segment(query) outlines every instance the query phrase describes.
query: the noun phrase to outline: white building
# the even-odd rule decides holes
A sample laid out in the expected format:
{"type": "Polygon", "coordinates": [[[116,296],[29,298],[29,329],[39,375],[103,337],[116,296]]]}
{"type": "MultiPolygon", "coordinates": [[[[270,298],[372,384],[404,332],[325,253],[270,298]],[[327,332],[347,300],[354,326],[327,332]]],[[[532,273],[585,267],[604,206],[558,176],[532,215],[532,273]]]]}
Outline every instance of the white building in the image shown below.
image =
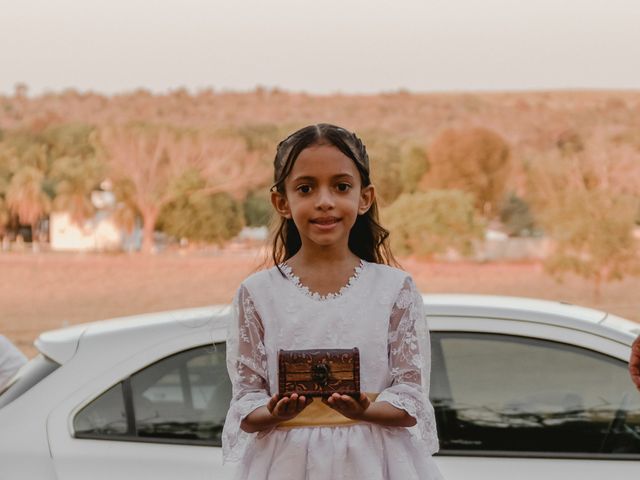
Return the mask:
{"type": "Polygon", "coordinates": [[[50,237],[50,248],[54,251],[108,251],[131,250],[139,249],[141,238],[140,228],[136,227],[131,235],[118,226],[114,219],[115,203],[115,197],[111,191],[93,191],[90,199],[97,210],[95,215],[80,224],[73,221],[70,214],[63,211],[50,213],[49,229],[50,237]]]}

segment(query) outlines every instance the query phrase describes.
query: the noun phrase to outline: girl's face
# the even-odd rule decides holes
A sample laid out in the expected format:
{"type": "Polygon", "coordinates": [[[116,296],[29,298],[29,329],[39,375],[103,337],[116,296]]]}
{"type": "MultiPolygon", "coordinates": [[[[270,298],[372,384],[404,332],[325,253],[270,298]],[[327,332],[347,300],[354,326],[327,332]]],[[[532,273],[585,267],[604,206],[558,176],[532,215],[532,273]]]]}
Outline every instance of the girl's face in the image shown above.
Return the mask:
{"type": "Polygon", "coordinates": [[[280,215],[286,218],[292,218],[300,234],[303,247],[324,247],[335,246],[348,248],[349,233],[355,222],[358,215],[364,214],[370,207],[374,199],[374,185],[362,187],[360,174],[353,160],[346,156],[337,148],[329,144],[320,144],[308,147],[301,152],[295,161],[290,173],[284,182],[285,194],[273,191],[271,199],[274,206],[280,215]]]}

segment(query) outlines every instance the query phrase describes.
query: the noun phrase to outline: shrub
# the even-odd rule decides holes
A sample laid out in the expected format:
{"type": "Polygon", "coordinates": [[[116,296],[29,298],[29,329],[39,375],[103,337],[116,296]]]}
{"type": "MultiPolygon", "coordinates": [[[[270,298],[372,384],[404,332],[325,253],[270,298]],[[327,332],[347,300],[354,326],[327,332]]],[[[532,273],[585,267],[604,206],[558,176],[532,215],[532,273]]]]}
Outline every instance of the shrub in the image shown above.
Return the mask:
{"type": "Polygon", "coordinates": [[[527,202],[523,199],[512,192],[507,197],[500,208],[500,220],[506,228],[509,235],[514,236],[531,236],[535,229],[535,224],[533,215],[527,202]]]}
{"type": "Polygon", "coordinates": [[[483,225],[474,212],[472,195],[464,192],[453,190],[436,190],[428,192],[419,192],[411,194],[403,194],[390,206],[383,211],[384,224],[391,232],[390,238],[393,251],[400,255],[413,254],[429,258],[452,249],[464,255],[470,255],[473,250],[473,241],[482,237],[483,225]]]}
{"type": "Polygon", "coordinates": [[[242,207],[230,194],[223,192],[211,194],[201,188],[205,182],[196,171],[188,170],[174,184],[173,189],[177,192],[175,199],[168,203],[162,208],[156,225],[158,229],[176,238],[185,238],[195,242],[214,243],[221,244],[237,235],[244,225],[242,207]]]}
{"type": "Polygon", "coordinates": [[[429,164],[426,151],[422,147],[415,145],[409,145],[404,150],[401,161],[400,176],[402,184],[402,189],[403,193],[411,193],[415,192],[422,178],[429,169],[429,164]]]}
{"type": "Polygon", "coordinates": [[[459,130],[449,129],[442,132],[432,143],[429,150],[430,171],[425,177],[421,185],[424,190],[432,188],[461,190],[470,193],[474,196],[476,209],[484,215],[491,216],[504,196],[505,187],[510,169],[510,148],[504,139],[496,133],[486,128],[469,128],[459,130]]]}
{"type": "Polygon", "coordinates": [[[585,148],[584,140],[582,138],[580,134],[576,131],[570,129],[561,132],[558,136],[556,142],[556,146],[560,151],[563,154],[567,155],[582,152],[585,148]]]}
{"type": "Polygon", "coordinates": [[[244,217],[246,225],[252,227],[264,226],[268,225],[273,211],[268,192],[266,188],[250,192],[245,199],[243,205],[244,217]]]}

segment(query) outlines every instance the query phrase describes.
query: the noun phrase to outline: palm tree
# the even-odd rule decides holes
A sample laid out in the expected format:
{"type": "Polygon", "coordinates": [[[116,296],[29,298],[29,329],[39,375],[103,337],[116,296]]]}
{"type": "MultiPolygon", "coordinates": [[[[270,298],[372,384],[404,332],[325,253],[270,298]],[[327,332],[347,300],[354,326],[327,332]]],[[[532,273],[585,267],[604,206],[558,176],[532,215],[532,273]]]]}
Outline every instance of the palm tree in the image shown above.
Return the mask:
{"type": "Polygon", "coordinates": [[[6,201],[9,211],[17,216],[20,223],[31,227],[33,246],[35,251],[36,245],[35,227],[40,219],[50,211],[51,201],[49,197],[43,190],[44,174],[39,170],[34,167],[26,166],[20,169],[12,178],[6,193],[6,201]]]}
{"type": "Polygon", "coordinates": [[[94,213],[95,209],[90,199],[90,195],[102,177],[104,169],[102,164],[96,158],[83,158],[75,155],[74,157],[62,157],[55,160],[50,176],[56,182],[55,189],[56,194],[53,205],[54,209],[68,212],[73,222],[80,224],[94,213]]]}

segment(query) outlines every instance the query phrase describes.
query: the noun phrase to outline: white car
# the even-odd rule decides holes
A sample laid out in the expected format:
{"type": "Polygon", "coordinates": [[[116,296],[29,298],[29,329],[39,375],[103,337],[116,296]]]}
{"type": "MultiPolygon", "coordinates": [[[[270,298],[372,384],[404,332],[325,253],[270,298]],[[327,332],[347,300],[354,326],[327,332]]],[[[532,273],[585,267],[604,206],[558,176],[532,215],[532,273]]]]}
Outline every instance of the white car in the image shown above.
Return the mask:
{"type": "MultiPolygon", "coordinates": [[[[602,312],[560,303],[509,297],[453,295],[428,295],[424,297],[432,338],[431,398],[436,411],[441,447],[435,459],[447,480],[560,479],[635,479],[640,471],[640,394],[630,382],[627,366],[631,343],[640,330],[640,325],[602,312]]],[[[230,307],[213,307],[151,314],[75,326],[42,334],[35,343],[41,353],[22,368],[0,397],[0,480],[84,480],[115,479],[124,480],[227,479],[233,476],[233,465],[221,465],[220,435],[231,393],[225,365],[225,326],[230,307]]]]}

